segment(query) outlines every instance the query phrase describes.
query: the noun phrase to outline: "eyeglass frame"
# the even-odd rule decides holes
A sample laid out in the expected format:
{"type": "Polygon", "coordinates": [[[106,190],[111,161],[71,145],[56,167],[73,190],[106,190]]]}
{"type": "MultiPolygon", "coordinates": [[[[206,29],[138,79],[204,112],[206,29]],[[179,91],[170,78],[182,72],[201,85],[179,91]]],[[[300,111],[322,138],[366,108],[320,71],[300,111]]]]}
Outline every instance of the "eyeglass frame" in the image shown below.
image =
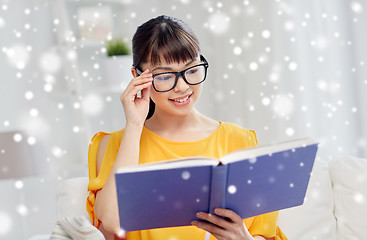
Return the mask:
{"type": "MultiPolygon", "coordinates": [[[[153,74],[152,77],[153,78],[159,75],[166,74],[175,74],[176,77],[175,80],[173,87],[168,90],[160,91],[162,90],[157,90],[154,84],[154,80],[152,83],[154,90],[158,92],[166,92],[170,91],[176,87],[179,77],[182,76],[183,80],[189,85],[197,85],[205,81],[207,76],[207,70],[209,66],[208,62],[207,61],[204,56],[200,54],[200,59],[203,63],[192,66],[179,72],[164,72],[156,74],[153,74]],[[197,66],[204,66],[205,68],[205,75],[203,80],[197,83],[191,84],[193,83],[188,82],[185,76],[185,72],[195,67],[199,67],[197,66]]],[[[136,67],[135,68],[140,77],[143,72],[143,71],[136,67]]]]}

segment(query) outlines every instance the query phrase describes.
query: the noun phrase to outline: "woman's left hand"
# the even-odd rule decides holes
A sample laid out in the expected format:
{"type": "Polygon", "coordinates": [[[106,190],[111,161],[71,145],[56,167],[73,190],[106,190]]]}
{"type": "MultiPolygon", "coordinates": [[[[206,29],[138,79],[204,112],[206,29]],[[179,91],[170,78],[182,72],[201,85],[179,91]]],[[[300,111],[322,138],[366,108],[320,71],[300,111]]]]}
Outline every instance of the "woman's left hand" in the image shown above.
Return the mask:
{"type": "Polygon", "coordinates": [[[220,240],[252,240],[254,239],[248,231],[242,219],[238,214],[233,211],[228,209],[216,208],[214,213],[219,216],[203,212],[199,212],[195,215],[199,218],[207,221],[208,222],[198,221],[193,221],[192,224],[193,225],[208,232],[215,237],[220,240]],[[220,216],[227,218],[225,219],[218,217],[220,216]]]}

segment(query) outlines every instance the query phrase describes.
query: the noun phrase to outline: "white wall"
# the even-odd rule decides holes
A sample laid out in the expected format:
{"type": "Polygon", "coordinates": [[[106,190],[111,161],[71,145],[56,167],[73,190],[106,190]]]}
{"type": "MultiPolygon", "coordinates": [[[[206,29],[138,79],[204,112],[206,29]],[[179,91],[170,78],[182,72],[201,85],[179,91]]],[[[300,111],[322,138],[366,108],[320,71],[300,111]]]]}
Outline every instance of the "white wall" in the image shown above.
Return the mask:
{"type": "MultiPolygon", "coordinates": [[[[1,1],[0,6],[0,44],[2,51],[0,55],[1,76],[0,83],[0,132],[7,131],[22,131],[26,133],[21,141],[27,141],[29,136],[36,139],[36,143],[31,146],[33,155],[24,160],[34,162],[35,167],[39,169],[39,176],[18,179],[0,180],[0,187],[2,191],[0,202],[0,227],[0,239],[25,239],[37,233],[50,233],[55,223],[55,190],[58,183],[61,179],[77,175],[86,175],[86,151],[88,144],[83,135],[73,133],[73,126],[78,125],[79,117],[75,112],[70,101],[66,98],[58,98],[53,91],[47,93],[44,89],[48,72],[44,71],[40,66],[40,62],[43,55],[53,49],[55,38],[52,31],[53,21],[49,4],[38,1],[1,1]],[[26,96],[26,92],[32,92],[33,98],[28,100],[26,96]],[[59,103],[63,103],[64,107],[61,111],[57,107],[59,103]],[[8,57],[13,54],[10,49],[14,49],[14,57],[8,57]],[[85,170],[80,171],[82,165],[85,170]],[[21,62],[25,63],[23,68],[21,62]],[[65,150],[66,154],[61,154],[65,150]],[[20,49],[19,53],[16,49],[20,49]]],[[[54,73],[55,82],[63,81],[61,73],[54,73]]],[[[51,62],[45,68],[51,68],[53,63],[51,62]]],[[[0,175],[4,167],[1,163],[0,175]]]]}
{"type": "MultiPolygon", "coordinates": [[[[198,107],[200,111],[218,120],[233,122],[256,131],[261,145],[293,138],[309,136],[316,138],[322,142],[320,154],[326,159],[331,159],[344,155],[357,155],[366,157],[367,135],[366,121],[367,63],[366,36],[363,23],[367,20],[367,5],[361,2],[361,10],[344,1],[307,1],[303,2],[283,1],[184,1],[155,0],[151,1],[126,1],[124,10],[117,10],[116,27],[124,37],[131,38],[137,26],[149,19],[161,14],[173,15],[187,22],[198,36],[201,43],[202,52],[209,61],[209,74],[198,107]],[[286,96],[278,111],[273,108],[280,96],[286,96]],[[293,109],[283,115],[282,111],[287,110],[287,104],[293,105],[293,109]],[[291,61],[297,64],[296,71],[289,68],[291,61]],[[263,36],[265,29],[271,33],[269,38],[263,36]],[[251,69],[254,63],[258,64],[256,70],[251,69]]],[[[11,219],[11,228],[0,232],[0,239],[24,239],[36,233],[50,233],[55,222],[55,189],[60,180],[70,177],[87,175],[87,152],[90,137],[97,131],[113,131],[123,127],[124,119],[118,91],[100,91],[107,84],[103,64],[104,56],[100,52],[101,46],[76,49],[79,64],[72,60],[64,58],[65,48],[57,49],[57,34],[61,32],[60,24],[55,24],[56,16],[60,10],[51,6],[55,1],[16,0],[0,2],[0,66],[1,70],[0,89],[0,131],[22,130],[36,139],[33,158],[37,167],[42,170],[41,175],[21,180],[24,186],[20,190],[15,186],[16,180],[0,180],[0,189],[8,194],[0,199],[0,226],[11,219]],[[84,91],[73,94],[69,92],[73,77],[66,69],[73,69],[72,65],[80,65],[78,72],[84,91]],[[90,114],[90,104],[83,108],[83,101],[90,92],[104,107],[96,114],[90,114]],[[14,58],[8,57],[17,45],[23,48],[14,58]],[[93,67],[96,62],[101,66],[97,70],[93,67]],[[34,98],[26,99],[30,91],[34,98]],[[23,224],[19,232],[18,221],[23,224]],[[42,59],[46,59],[46,65],[41,64],[42,59]],[[47,91],[48,86],[52,86],[52,91],[47,91]],[[24,204],[25,208],[19,208],[19,204],[24,204]],[[83,76],[82,72],[87,72],[88,76],[83,76]]],[[[71,14],[69,21],[74,25],[78,22],[71,14]]]]}

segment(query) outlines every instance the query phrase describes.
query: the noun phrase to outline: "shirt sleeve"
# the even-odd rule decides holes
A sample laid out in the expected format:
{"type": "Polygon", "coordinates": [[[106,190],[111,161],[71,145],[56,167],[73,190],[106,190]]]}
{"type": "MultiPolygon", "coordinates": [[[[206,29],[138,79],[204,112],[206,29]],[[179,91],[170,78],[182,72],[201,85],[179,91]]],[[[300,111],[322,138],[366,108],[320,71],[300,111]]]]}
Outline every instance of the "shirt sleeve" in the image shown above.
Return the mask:
{"type": "Polygon", "coordinates": [[[118,148],[116,142],[116,138],[113,134],[101,132],[95,134],[90,143],[89,148],[88,154],[89,176],[89,181],[88,188],[89,194],[87,198],[86,206],[90,219],[94,226],[99,227],[100,223],[99,219],[95,216],[94,207],[96,198],[96,194],[104,185],[107,179],[112,168],[117,154],[118,148]],[[111,135],[108,142],[104,155],[102,162],[101,168],[99,173],[97,173],[97,158],[99,145],[102,138],[107,135],[111,135]]]}
{"type": "Polygon", "coordinates": [[[261,215],[255,217],[253,222],[249,228],[250,229],[248,229],[251,235],[254,236],[259,235],[268,238],[274,237],[277,235],[276,232],[276,224],[278,215],[278,211],[274,212],[273,212],[261,215]]]}
{"type": "Polygon", "coordinates": [[[259,146],[258,145],[257,137],[255,131],[253,130],[246,129],[231,123],[226,123],[224,127],[225,129],[225,135],[227,139],[228,146],[227,147],[227,154],[231,152],[246,148],[259,146]]]}

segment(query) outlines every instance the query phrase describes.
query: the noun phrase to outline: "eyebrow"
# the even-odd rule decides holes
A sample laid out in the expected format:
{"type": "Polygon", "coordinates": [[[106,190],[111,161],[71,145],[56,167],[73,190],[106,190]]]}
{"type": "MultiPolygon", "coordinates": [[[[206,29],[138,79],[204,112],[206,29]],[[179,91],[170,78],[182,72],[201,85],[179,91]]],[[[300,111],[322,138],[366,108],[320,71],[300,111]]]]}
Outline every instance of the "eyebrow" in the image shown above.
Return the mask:
{"type": "MultiPolygon", "coordinates": [[[[172,70],[172,68],[170,67],[157,67],[152,70],[150,71],[152,72],[156,70],[172,70]]],[[[193,59],[187,63],[186,62],[185,67],[193,63],[193,62],[199,60],[196,58],[194,59],[193,59]]]]}

